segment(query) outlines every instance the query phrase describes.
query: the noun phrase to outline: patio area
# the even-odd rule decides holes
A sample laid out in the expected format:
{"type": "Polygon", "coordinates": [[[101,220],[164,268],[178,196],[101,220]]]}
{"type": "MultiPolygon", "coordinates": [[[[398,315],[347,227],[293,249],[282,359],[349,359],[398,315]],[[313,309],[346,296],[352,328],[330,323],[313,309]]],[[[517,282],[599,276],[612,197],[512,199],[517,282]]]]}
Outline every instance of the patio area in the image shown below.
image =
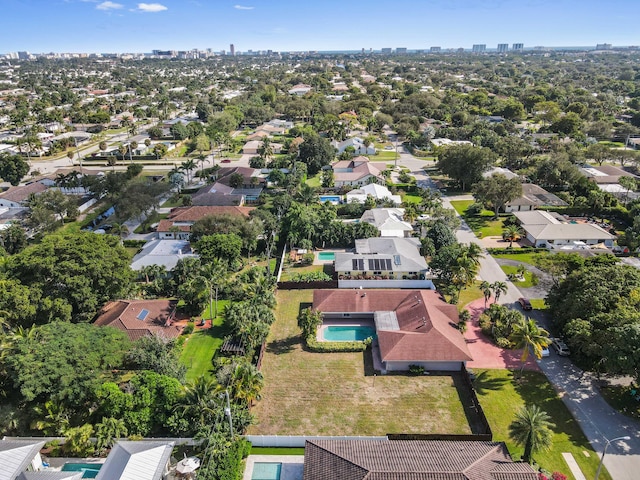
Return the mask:
{"type": "MultiPolygon", "coordinates": [[[[302,480],[304,467],[304,455],[249,455],[246,460],[246,464],[243,476],[243,480],[251,480],[257,478],[253,476],[255,463],[268,463],[270,464],[277,463],[281,464],[280,474],[278,479],[267,479],[270,480],[302,480]]],[[[268,480],[266,479],[260,478],[260,480],[268,480]]]]}

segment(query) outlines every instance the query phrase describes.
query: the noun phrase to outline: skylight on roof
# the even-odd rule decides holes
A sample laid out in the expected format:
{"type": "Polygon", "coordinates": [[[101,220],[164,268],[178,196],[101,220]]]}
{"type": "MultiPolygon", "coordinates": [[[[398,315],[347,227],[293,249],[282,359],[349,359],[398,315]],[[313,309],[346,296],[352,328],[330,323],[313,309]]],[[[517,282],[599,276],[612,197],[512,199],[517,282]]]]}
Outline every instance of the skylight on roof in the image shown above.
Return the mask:
{"type": "Polygon", "coordinates": [[[140,313],[138,314],[136,318],[143,321],[145,320],[149,313],[150,312],[146,309],[142,309],[140,313]]]}

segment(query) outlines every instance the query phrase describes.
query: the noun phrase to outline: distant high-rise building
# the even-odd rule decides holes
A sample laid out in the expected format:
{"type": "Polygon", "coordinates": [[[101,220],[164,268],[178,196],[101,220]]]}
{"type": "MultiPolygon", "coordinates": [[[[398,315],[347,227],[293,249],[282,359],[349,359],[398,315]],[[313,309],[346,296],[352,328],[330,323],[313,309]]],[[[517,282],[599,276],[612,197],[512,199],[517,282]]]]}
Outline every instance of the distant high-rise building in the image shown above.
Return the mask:
{"type": "Polygon", "coordinates": [[[524,44],[522,43],[513,43],[512,46],[512,50],[515,51],[519,51],[519,52],[523,51],[524,47],[524,44]]]}
{"type": "Polygon", "coordinates": [[[386,48],[382,48],[381,51],[382,54],[391,54],[392,50],[391,48],[385,47],[386,48]]]}
{"type": "Polygon", "coordinates": [[[235,56],[235,48],[234,44],[230,44],[230,54],[231,56],[235,56]]]}
{"type": "Polygon", "coordinates": [[[441,51],[441,47],[439,46],[434,46],[430,47],[430,52],[433,53],[440,53],[441,51]]]}
{"type": "Polygon", "coordinates": [[[609,50],[612,48],[612,44],[604,43],[602,44],[597,44],[596,46],[596,50],[609,50]]]}
{"type": "Polygon", "coordinates": [[[26,60],[30,58],[30,53],[27,51],[19,51],[18,54],[18,58],[21,60],[26,60]]]}
{"type": "Polygon", "coordinates": [[[395,49],[395,53],[398,54],[406,54],[407,52],[407,48],[401,47],[399,47],[395,49]]]}
{"type": "Polygon", "coordinates": [[[497,45],[497,52],[499,53],[503,53],[508,52],[509,48],[509,45],[505,43],[502,43],[497,45]]]}
{"type": "Polygon", "coordinates": [[[486,50],[486,44],[474,44],[472,47],[472,52],[475,53],[484,53],[486,50]]]}

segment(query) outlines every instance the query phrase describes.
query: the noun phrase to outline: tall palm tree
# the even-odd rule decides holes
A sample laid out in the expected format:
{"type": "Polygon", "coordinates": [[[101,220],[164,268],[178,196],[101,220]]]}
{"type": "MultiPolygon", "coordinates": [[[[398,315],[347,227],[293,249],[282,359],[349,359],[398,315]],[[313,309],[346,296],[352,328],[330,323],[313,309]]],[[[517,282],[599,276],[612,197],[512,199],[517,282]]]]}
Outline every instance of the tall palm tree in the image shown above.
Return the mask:
{"type": "Polygon", "coordinates": [[[254,400],[260,400],[260,392],[264,384],[264,379],[262,374],[253,364],[246,360],[244,360],[237,364],[230,380],[230,394],[234,399],[246,402],[250,406],[254,400]]]}
{"type": "Polygon", "coordinates": [[[188,159],[181,164],[181,168],[185,171],[187,172],[187,180],[189,184],[191,181],[191,174],[192,172],[197,166],[196,162],[192,159],[188,159]]]}
{"type": "Polygon", "coordinates": [[[509,426],[509,436],[517,445],[524,445],[523,461],[531,463],[533,453],[539,451],[548,450],[552,445],[553,432],[551,429],[556,426],[550,420],[550,416],[536,405],[524,406],[516,413],[516,417],[509,426]]]}
{"type": "Polygon", "coordinates": [[[265,136],[260,147],[258,152],[260,156],[265,162],[269,161],[273,154],[273,148],[271,145],[270,139],[269,138],[265,136]]]}
{"type": "Polygon", "coordinates": [[[199,424],[193,427],[195,431],[209,423],[211,419],[215,418],[218,408],[216,383],[214,379],[200,376],[196,380],[185,385],[184,395],[181,402],[178,407],[181,411],[182,415],[189,417],[199,424]]]}
{"type": "Polygon", "coordinates": [[[202,286],[208,290],[209,296],[209,315],[212,322],[218,315],[218,291],[221,285],[226,281],[228,274],[228,264],[224,261],[219,259],[215,259],[210,263],[202,266],[197,280],[202,286]]]}
{"type": "Polygon", "coordinates": [[[513,325],[512,332],[510,339],[514,344],[515,348],[524,350],[521,356],[522,365],[520,374],[521,376],[529,354],[532,349],[534,354],[538,359],[542,358],[542,352],[543,348],[548,346],[551,342],[547,331],[537,325],[534,320],[522,316],[521,320],[513,325]]]}
{"type": "Polygon", "coordinates": [[[502,294],[506,294],[508,290],[508,287],[506,283],[501,281],[496,281],[489,286],[493,290],[494,294],[494,303],[497,303],[499,299],[502,294]]]}
{"type": "Polygon", "coordinates": [[[487,303],[489,300],[493,291],[490,283],[486,281],[482,281],[479,287],[483,294],[484,298],[484,307],[486,310],[487,306],[487,303]]]}
{"type": "Polygon", "coordinates": [[[97,450],[99,451],[110,448],[114,445],[116,440],[123,437],[126,437],[128,433],[124,420],[111,417],[103,417],[101,422],[95,425],[95,434],[97,439],[96,446],[97,450]]]}
{"type": "Polygon", "coordinates": [[[522,229],[517,225],[507,225],[503,230],[502,234],[503,240],[510,241],[509,248],[512,248],[513,242],[518,240],[522,237],[523,233],[522,229]]]}

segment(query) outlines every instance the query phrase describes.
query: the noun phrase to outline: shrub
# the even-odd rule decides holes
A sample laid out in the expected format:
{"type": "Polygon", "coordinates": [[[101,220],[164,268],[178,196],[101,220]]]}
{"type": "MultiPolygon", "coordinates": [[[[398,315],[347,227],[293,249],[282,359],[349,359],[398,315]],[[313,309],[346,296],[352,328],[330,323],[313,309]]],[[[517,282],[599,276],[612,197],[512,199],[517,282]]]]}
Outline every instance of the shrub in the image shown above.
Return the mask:
{"type": "Polygon", "coordinates": [[[312,352],[323,353],[328,353],[333,352],[337,353],[342,352],[361,352],[366,350],[371,343],[371,339],[367,339],[364,341],[342,342],[319,342],[314,335],[308,335],[305,340],[307,348],[312,352]]]}
{"type": "Polygon", "coordinates": [[[182,333],[183,335],[187,335],[193,333],[194,329],[195,329],[195,325],[193,321],[189,321],[186,326],[183,330],[182,333]]]}
{"type": "Polygon", "coordinates": [[[298,283],[307,283],[315,281],[330,281],[333,279],[328,275],[321,271],[315,271],[313,272],[308,272],[294,275],[292,278],[292,281],[298,283]]]}
{"type": "Polygon", "coordinates": [[[496,345],[502,348],[508,349],[512,347],[512,344],[507,338],[503,337],[499,337],[497,338],[496,339],[496,345]]]}
{"type": "Polygon", "coordinates": [[[478,202],[475,202],[467,207],[466,211],[464,213],[471,216],[479,215],[483,210],[484,208],[483,204],[478,202]]]}
{"type": "Polygon", "coordinates": [[[423,375],[425,371],[424,367],[419,365],[417,365],[413,364],[409,366],[409,372],[414,375],[423,375]]]}
{"type": "Polygon", "coordinates": [[[567,476],[561,473],[561,472],[555,471],[557,472],[553,472],[551,479],[552,480],[567,480],[567,476]]]}
{"type": "Polygon", "coordinates": [[[302,265],[310,265],[313,263],[315,256],[313,253],[308,253],[304,254],[301,261],[302,265]]]}

